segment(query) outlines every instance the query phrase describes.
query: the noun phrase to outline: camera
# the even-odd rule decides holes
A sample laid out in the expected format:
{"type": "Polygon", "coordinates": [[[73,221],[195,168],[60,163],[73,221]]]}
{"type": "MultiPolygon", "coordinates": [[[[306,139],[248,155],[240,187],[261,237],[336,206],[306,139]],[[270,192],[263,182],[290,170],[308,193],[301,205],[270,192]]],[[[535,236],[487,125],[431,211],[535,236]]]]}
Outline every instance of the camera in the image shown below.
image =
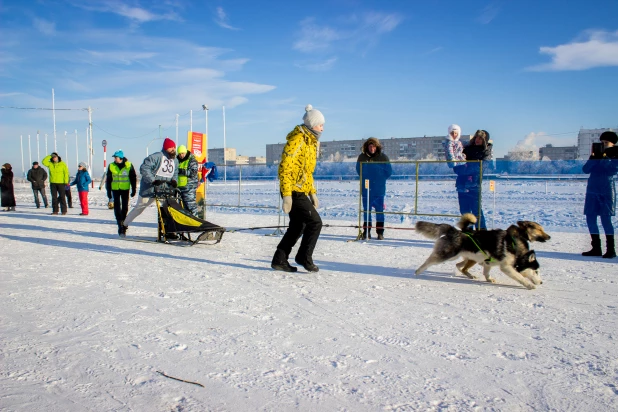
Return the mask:
{"type": "Polygon", "coordinates": [[[594,142],[596,143],[592,143],[591,153],[593,158],[602,158],[603,152],[604,150],[603,143],[599,142],[594,142]]]}

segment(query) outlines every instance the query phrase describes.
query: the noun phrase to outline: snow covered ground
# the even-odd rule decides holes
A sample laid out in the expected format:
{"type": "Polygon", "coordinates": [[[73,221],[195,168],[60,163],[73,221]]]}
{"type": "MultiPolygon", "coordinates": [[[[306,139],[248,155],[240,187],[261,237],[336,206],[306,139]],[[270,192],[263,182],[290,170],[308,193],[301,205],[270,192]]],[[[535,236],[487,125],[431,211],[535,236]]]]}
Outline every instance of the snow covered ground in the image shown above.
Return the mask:
{"type": "MultiPolygon", "coordinates": [[[[454,275],[454,262],[438,265],[416,278],[413,272],[431,251],[432,243],[410,230],[387,230],[385,241],[345,242],[356,235],[355,228],[325,227],[313,257],[321,272],[289,274],[270,270],[270,260],[280,238],[265,230],[226,233],[219,245],[189,247],[120,241],[103,192],[91,191],[91,215],[81,218],[78,206],[64,216],[49,216],[50,209],[35,209],[28,188],[17,185],[17,212],[0,212],[0,287],[3,305],[0,315],[0,409],[10,411],[132,410],[137,411],[313,411],[506,410],[609,411],[618,409],[618,259],[584,258],[578,253],[590,246],[581,215],[585,183],[563,183],[545,193],[545,184],[519,182],[497,195],[513,190],[512,198],[503,198],[495,225],[503,227],[518,219],[536,217],[552,235],[551,242],[535,245],[542,268],[543,285],[530,292],[494,269],[495,285],[454,275]],[[202,384],[196,385],[171,379],[159,373],[202,384]]],[[[325,224],[356,225],[356,185],[349,182],[319,184],[325,224]]],[[[276,211],[258,208],[241,211],[212,207],[206,218],[228,228],[278,225],[276,211]]],[[[438,182],[425,185],[419,204],[426,210],[457,211],[451,184],[438,182]]],[[[413,208],[413,182],[395,186],[387,200],[391,211],[413,208]]],[[[242,201],[268,206],[276,202],[276,186],[247,188],[242,201]]],[[[155,208],[144,213],[129,230],[129,236],[155,236],[155,208]]],[[[239,201],[233,184],[212,184],[208,200],[239,201]]],[[[389,217],[389,226],[412,228],[415,218],[389,217]]]]}

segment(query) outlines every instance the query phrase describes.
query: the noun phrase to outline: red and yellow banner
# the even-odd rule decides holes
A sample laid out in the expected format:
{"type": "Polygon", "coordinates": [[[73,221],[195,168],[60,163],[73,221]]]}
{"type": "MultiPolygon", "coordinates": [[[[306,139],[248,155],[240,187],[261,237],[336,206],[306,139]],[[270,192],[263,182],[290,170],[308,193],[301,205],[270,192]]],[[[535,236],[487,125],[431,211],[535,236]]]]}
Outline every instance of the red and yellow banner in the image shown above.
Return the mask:
{"type": "Polygon", "coordinates": [[[207,150],[208,146],[207,141],[207,135],[204,133],[192,132],[188,132],[187,148],[195,157],[198,163],[203,163],[207,158],[207,150]]]}
{"type": "MultiPolygon", "coordinates": [[[[188,150],[194,155],[198,163],[198,181],[201,181],[202,166],[207,160],[207,151],[208,147],[207,140],[207,135],[204,133],[193,132],[189,131],[188,133],[187,146],[188,150]]],[[[198,187],[196,193],[196,201],[199,202],[204,198],[205,184],[201,183],[198,187]]]]}

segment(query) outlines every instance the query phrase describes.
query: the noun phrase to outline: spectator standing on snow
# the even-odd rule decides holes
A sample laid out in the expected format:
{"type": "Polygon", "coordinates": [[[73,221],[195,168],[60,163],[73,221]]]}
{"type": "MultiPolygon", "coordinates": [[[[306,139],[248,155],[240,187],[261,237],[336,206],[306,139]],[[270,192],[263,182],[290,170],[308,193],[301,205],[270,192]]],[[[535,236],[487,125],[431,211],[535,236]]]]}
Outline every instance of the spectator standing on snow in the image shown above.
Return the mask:
{"type": "Polygon", "coordinates": [[[313,175],[316,164],[319,139],[323,131],[325,122],[323,114],[307,104],[303,118],[303,124],[295,127],[286,137],[287,142],[283,150],[281,160],[278,169],[278,175],[280,182],[280,193],[283,199],[282,210],[289,215],[289,227],[279,244],[272,260],[271,267],[277,270],[289,272],[296,272],[297,268],[290,265],[288,259],[291,252],[298,239],[302,236],[301,244],[295,257],[295,262],[311,272],[316,272],[320,269],[314,263],[312,257],[322,226],[322,221],[317,211],[319,204],[313,181],[313,175]]]}
{"type": "Polygon", "coordinates": [[[61,160],[57,153],[53,152],[52,154],[45,157],[42,161],[43,165],[49,168],[49,178],[52,202],[53,215],[58,215],[59,205],[63,215],[67,215],[67,209],[65,189],[69,182],[69,171],[66,163],[61,160]]]}
{"type": "Polygon", "coordinates": [[[603,149],[593,153],[583,167],[583,173],[590,174],[586,190],[584,211],[591,238],[592,250],[582,253],[583,256],[601,256],[605,258],[616,258],[614,234],[614,228],[611,220],[616,210],[616,193],[614,176],[618,171],[618,147],[614,145],[618,142],[618,135],[612,131],[606,131],[601,134],[600,139],[603,145],[603,149]],[[600,232],[597,221],[599,215],[606,236],[607,248],[606,253],[602,255],[600,232]]]}
{"type": "Polygon", "coordinates": [[[378,236],[378,240],[384,240],[384,214],[386,185],[386,181],[392,174],[392,168],[388,156],[382,152],[382,146],[377,138],[372,137],[366,140],[362,146],[361,153],[358,157],[356,165],[356,171],[361,176],[362,196],[362,209],[365,210],[362,237],[364,239],[371,238],[371,230],[372,224],[371,209],[374,209],[376,213],[376,232],[378,236]],[[369,179],[369,199],[367,199],[368,194],[364,182],[369,179]]]}
{"type": "Polygon", "coordinates": [[[40,208],[39,192],[44,202],[44,207],[47,208],[48,206],[48,200],[46,195],[45,186],[45,182],[48,176],[44,168],[40,167],[38,162],[34,161],[31,169],[27,172],[27,179],[31,184],[34,196],[36,207],[40,208]]]}
{"type": "Polygon", "coordinates": [[[198,164],[194,155],[183,145],[178,147],[178,186],[185,211],[186,210],[195,216],[198,214],[198,210],[196,200],[196,192],[198,185],[198,164]]]}
{"type": "Polygon", "coordinates": [[[155,201],[155,188],[166,184],[176,189],[178,177],[178,161],[176,158],[176,146],[173,140],[165,138],[163,145],[162,150],[151,155],[145,158],[140,168],[141,177],[139,195],[135,207],[128,214],[122,226],[119,234],[121,237],[125,236],[128,228],[134,219],[140,215],[147,207],[155,201]]]}
{"type": "Polygon", "coordinates": [[[5,211],[15,211],[16,202],[14,194],[13,177],[12,167],[9,163],[5,163],[0,170],[1,174],[0,183],[0,201],[1,207],[6,207],[5,211]]]}
{"type": "Polygon", "coordinates": [[[91,178],[87,170],[87,164],[84,162],[80,162],[78,166],[78,171],[73,182],[69,184],[71,186],[76,185],[82,211],[83,212],[79,214],[86,217],[89,213],[88,204],[88,200],[89,186],[92,182],[91,178]]]}
{"type": "Polygon", "coordinates": [[[458,195],[459,208],[462,215],[467,212],[467,207],[466,196],[461,194],[466,192],[466,182],[467,178],[466,173],[466,158],[463,152],[463,145],[460,140],[461,134],[461,130],[460,126],[456,124],[453,124],[448,127],[448,134],[443,143],[448,167],[452,169],[457,176],[456,177],[455,185],[458,195]]]}
{"type": "Polygon", "coordinates": [[[127,216],[129,203],[129,196],[133,198],[136,194],[137,180],[135,169],[133,165],[124,155],[123,150],[118,150],[113,155],[114,161],[108,167],[105,184],[108,198],[111,204],[113,197],[114,212],[118,227],[118,234],[121,235],[124,233],[124,222],[127,216]]]}
{"type": "MultiPolygon", "coordinates": [[[[477,217],[478,223],[477,228],[486,229],[486,221],[479,201],[481,190],[481,164],[478,162],[467,162],[465,168],[465,178],[464,187],[465,191],[458,191],[461,213],[472,213],[477,217]],[[480,210],[480,218],[479,215],[479,208],[480,210]]],[[[464,148],[463,151],[466,160],[471,161],[475,160],[480,161],[486,161],[491,160],[493,145],[490,141],[488,132],[484,130],[477,130],[475,134],[464,148]]]]}

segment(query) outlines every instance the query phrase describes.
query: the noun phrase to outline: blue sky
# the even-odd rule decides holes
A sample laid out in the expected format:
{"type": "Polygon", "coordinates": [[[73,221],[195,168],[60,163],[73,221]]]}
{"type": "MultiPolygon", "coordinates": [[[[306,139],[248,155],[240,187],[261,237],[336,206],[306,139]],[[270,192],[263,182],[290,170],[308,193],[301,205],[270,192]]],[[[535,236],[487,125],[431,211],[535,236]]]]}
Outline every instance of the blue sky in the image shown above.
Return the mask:
{"type": "MultiPolygon", "coordinates": [[[[618,1],[582,1],[372,1],[338,0],[302,2],[190,1],[69,0],[3,1],[0,5],[0,106],[51,108],[51,88],[55,89],[56,109],[93,107],[95,170],[102,169],[101,139],[107,139],[111,152],[120,148],[136,163],[141,163],[149,142],[160,135],[176,137],[175,116],[179,114],[179,133],[183,141],[189,128],[189,111],[193,108],[193,130],[205,130],[203,104],[209,107],[209,147],[223,147],[222,106],[225,106],[227,147],[236,147],[238,154],[265,156],[265,144],[283,142],[288,131],[301,121],[307,103],[324,112],[326,122],[322,140],[445,135],[448,124],[459,123],[466,134],[482,128],[490,131],[499,157],[522,140],[537,145],[575,145],[578,128],[618,127],[618,1]]],[[[52,111],[2,108],[0,112],[1,163],[8,162],[21,171],[20,136],[31,135],[32,159],[36,157],[35,133],[48,134],[48,146],[53,146],[52,111]]],[[[57,144],[61,156],[65,154],[64,131],[68,131],[68,160],[72,172],[77,166],[74,129],[78,131],[81,161],[85,158],[86,111],[56,111],[57,144]]],[[[159,140],[151,144],[150,151],[160,149],[159,140]]]]}

